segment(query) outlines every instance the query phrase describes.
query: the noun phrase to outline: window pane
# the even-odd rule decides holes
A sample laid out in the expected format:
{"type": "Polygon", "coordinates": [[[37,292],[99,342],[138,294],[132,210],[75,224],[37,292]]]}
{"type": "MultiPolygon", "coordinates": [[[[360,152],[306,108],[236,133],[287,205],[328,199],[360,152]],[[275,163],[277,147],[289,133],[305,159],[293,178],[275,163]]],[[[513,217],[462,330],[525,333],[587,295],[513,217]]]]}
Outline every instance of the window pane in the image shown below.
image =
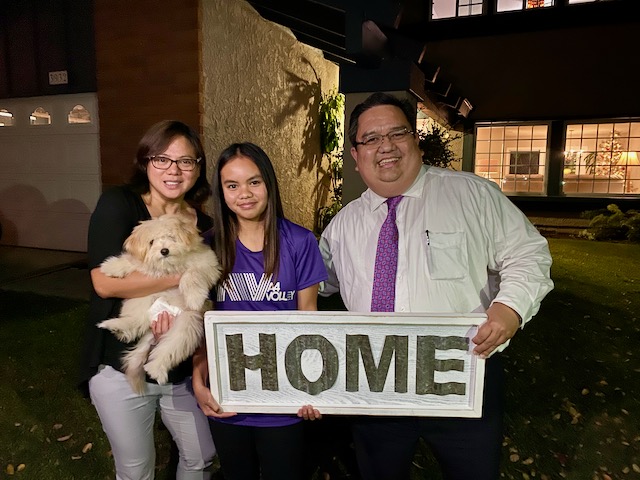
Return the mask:
{"type": "Polygon", "coordinates": [[[458,16],[468,16],[474,14],[482,14],[482,8],[483,0],[459,0],[458,16]]]}
{"type": "Polygon", "coordinates": [[[14,124],[14,117],[12,113],[7,110],[3,109],[0,109],[0,127],[11,126],[15,125],[14,124]]]}
{"type": "Polygon", "coordinates": [[[451,18],[456,16],[456,0],[433,0],[432,7],[432,19],[447,18],[451,18]]]}
{"type": "Polygon", "coordinates": [[[479,154],[489,153],[490,151],[490,142],[486,141],[481,141],[479,139],[476,143],[476,153],[479,154]]]}
{"type": "Polygon", "coordinates": [[[509,127],[505,127],[504,129],[505,135],[505,139],[517,139],[518,135],[518,127],[516,126],[511,126],[509,127]]]}
{"type": "Polygon", "coordinates": [[[455,0],[433,0],[432,5],[432,19],[436,19],[460,17],[475,15],[481,15],[483,12],[483,0],[458,0],[458,2],[455,0]]]}
{"type": "Polygon", "coordinates": [[[478,126],[476,130],[476,139],[486,139],[489,135],[492,140],[477,140],[474,164],[474,173],[497,183],[505,193],[541,194],[545,193],[548,125],[542,124],[534,125],[530,124],[514,125],[507,125],[478,126]],[[489,153],[487,154],[487,142],[489,146],[489,153]]]}
{"type": "Polygon", "coordinates": [[[533,9],[538,8],[549,7],[554,6],[555,2],[554,0],[497,0],[497,11],[499,12],[514,11],[526,9],[533,9]]]}
{"type": "Polygon", "coordinates": [[[68,115],[68,124],[87,124],[91,123],[91,117],[89,113],[84,106],[80,105],[75,105],[71,111],[68,115]]]}
{"type": "Polygon", "coordinates": [[[491,137],[491,128],[482,128],[482,127],[477,129],[477,132],[476,137],[478,141],[482,141],[489,140],[491,137]]]}
{"type": "Polygon", "coordinates": [[[526,7],[527,9],[538,8],[553,6],[554,4],[553,0],[527,0],[526,7]]]}
{"type": "Polygon", "coordinates": [[[523,0],[497,0],[497,11],[500,12],[520,10],[524,9],[523,8],[523,0]]]}
{"type": "Polygon", "coordinates": [[[491,139],[494,140],[503,140],[505,136],[505,128],[503,127],[493,127],[491,128],[490,129],[491,135],[491,139]]]}
{"type": "Polygon", "coordinates": [[[51,125],[51,118],[50,114],[41,107],[37,107],[30,115],[30,125],[51,125]]]}
{"type": "Polygon", "coordinates": [[[583,138],[597,138],[598,125],[596,124],[588,124],[586,125],[582,125],[582,129],[583,133],[582,134],[583,138]]]}
{"type": "Polygon", "coordinates": [[[640,131],[640,122],[621,121],[596,124],[568,124],[565,144],[563,178],[562,186],[564,194],[600,194],[604,195],[619,194],[640,194],[639,165],[637,160],[640,138],[631,137],[633,132],[640,131]],[[583,132],[581,137],[576,136],[576,132],[583,132]]]}
{"type": "Polygon", "coordinates": [[[547,127],[545,126],[541,126],[537,125],[539,126],[533,126],[533,138],[536,139],[542,139],[546,140],[547,132],[547,127]]]}

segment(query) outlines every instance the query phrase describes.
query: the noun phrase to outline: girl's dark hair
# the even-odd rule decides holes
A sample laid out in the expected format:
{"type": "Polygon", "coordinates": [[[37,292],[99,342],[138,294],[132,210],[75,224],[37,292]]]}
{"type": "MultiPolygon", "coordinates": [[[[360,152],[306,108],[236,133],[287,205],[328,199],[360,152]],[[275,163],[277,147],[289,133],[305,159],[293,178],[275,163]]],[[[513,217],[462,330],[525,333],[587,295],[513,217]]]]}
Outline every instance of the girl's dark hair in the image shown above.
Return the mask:
{"type": "Polygon", "coordinates": [[[357,131],[359,124],[359,117],[366,111],[376,106],[387,105],[394,106],[398,108],[402,111],[413,130],[415,130],[416,123],[416,108],[407,100],[402,100],[393,95],[382,92],[377,92],[372,94],[361,103],[355,106],[350,116],[348,131],[348,136],[352,145],[356,144],[357,131]]]}
{"type": "Polygon", "coordinates": [[[193,147],[197,158],[201,158],[199,165],[199,175],[193,187],[186,193],[185,198],[192,206],[200,207],[211,194],[211,187],[207,179],[206,166],[206,156],[199,135],[189,126],[181,121],[171,120],[164,120],[150,127],[139,142],[134,165],[134,170],[129,180],[128,185],[139,194],[147,194],[150,190],[149,180],[147,174],[147,168],[150,156],[162,154],[177,137],[184,137],[193,147]]]}
{"type": "Polygon", "coordinates": [[[220,173],[223,167],[231,160],[238,157],[247,157],[258,167],[267,191],[267,205],[264,215],[264,242],[263,253],[265,274],[276,277],[278,272],[279,246],[279,239],[277,223],[279,218],[284,218],[282,204],[276,176],[272,163],[266,153],[258,146],[252,143],[234,143],[222,151],[214,167],[212,182],[213,198],[214,248],[223,269],[221,280],[225,280],[232,271],[236,256],[236,240],[238,236],[238,223],[236,215],[226,205],[220,173]]]}

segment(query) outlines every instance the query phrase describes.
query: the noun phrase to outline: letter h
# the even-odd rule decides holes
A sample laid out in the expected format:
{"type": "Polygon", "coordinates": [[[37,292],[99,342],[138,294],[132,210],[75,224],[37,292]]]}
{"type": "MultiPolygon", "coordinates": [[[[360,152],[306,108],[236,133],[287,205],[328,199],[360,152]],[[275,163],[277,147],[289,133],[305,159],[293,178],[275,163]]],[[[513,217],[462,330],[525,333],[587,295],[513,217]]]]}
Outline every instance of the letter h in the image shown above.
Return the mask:
{"type": "Polygon", "coordinates": [[[245,369],[256,370],[261,370],[262,390],[278,391],[277,363],[276,348],[276,336],[273,334],[259,334],[259,339],[260,353],[253,355],[248,355],[244,354],[243,338],[242,334],[236,334],[232,335],[226,335],[226,340],[229,374],[230,389],[234,391],[246,390],[246,382],[245,369]]]}

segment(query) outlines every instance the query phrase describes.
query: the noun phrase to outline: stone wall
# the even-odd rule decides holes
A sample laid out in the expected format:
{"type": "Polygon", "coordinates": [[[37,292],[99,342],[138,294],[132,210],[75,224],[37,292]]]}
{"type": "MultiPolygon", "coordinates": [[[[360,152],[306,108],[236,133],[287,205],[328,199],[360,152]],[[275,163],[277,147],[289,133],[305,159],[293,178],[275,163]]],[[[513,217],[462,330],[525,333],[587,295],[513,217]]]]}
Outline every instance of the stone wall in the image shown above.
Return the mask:
{"type": "Polygon", "coordinates": [[[235,142],[250,141],[259,145],[265,150],[274,164],[279,181],[285,213],[289,219],[312,230],[317,209],[326,202],[328,191],[328,179],[322,179],[328,163],[320,154],[320,140],[317,114],[322,92],[338,89],[338,66],[324,59],[321,52],[299,42],[288,29],[263,19],[247,2],[240,0],[206,0],[201,3],[202,67],[202,122],[205,146],[211,166],[222,149],[235,142]]]}

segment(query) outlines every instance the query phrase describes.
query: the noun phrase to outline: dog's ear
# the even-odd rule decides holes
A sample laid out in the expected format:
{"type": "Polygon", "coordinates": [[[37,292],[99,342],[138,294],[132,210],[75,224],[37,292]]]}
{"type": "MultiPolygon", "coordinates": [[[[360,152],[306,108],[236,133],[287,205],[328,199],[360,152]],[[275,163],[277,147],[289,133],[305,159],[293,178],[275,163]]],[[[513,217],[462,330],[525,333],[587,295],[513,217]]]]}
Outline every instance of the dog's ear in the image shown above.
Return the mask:
{"type": "Polygon", "coordinates": [[[131,234],[125,241],[123,247],[124,251],[140,259],[144,259],[149,248],[149,240],[146,234],[145,235],[146,229],[145,223],[151,220],[140,222],[133,230],[131,234]]]}
{"type": "Polygon", "coordinates": [[[179,220],[178,236],[180,242],[186,245],[190,245],[196,243],[199,239],[199,231],[196,225],[194,225],[193,220],[185,216],[178,216],[179,220]]]}

